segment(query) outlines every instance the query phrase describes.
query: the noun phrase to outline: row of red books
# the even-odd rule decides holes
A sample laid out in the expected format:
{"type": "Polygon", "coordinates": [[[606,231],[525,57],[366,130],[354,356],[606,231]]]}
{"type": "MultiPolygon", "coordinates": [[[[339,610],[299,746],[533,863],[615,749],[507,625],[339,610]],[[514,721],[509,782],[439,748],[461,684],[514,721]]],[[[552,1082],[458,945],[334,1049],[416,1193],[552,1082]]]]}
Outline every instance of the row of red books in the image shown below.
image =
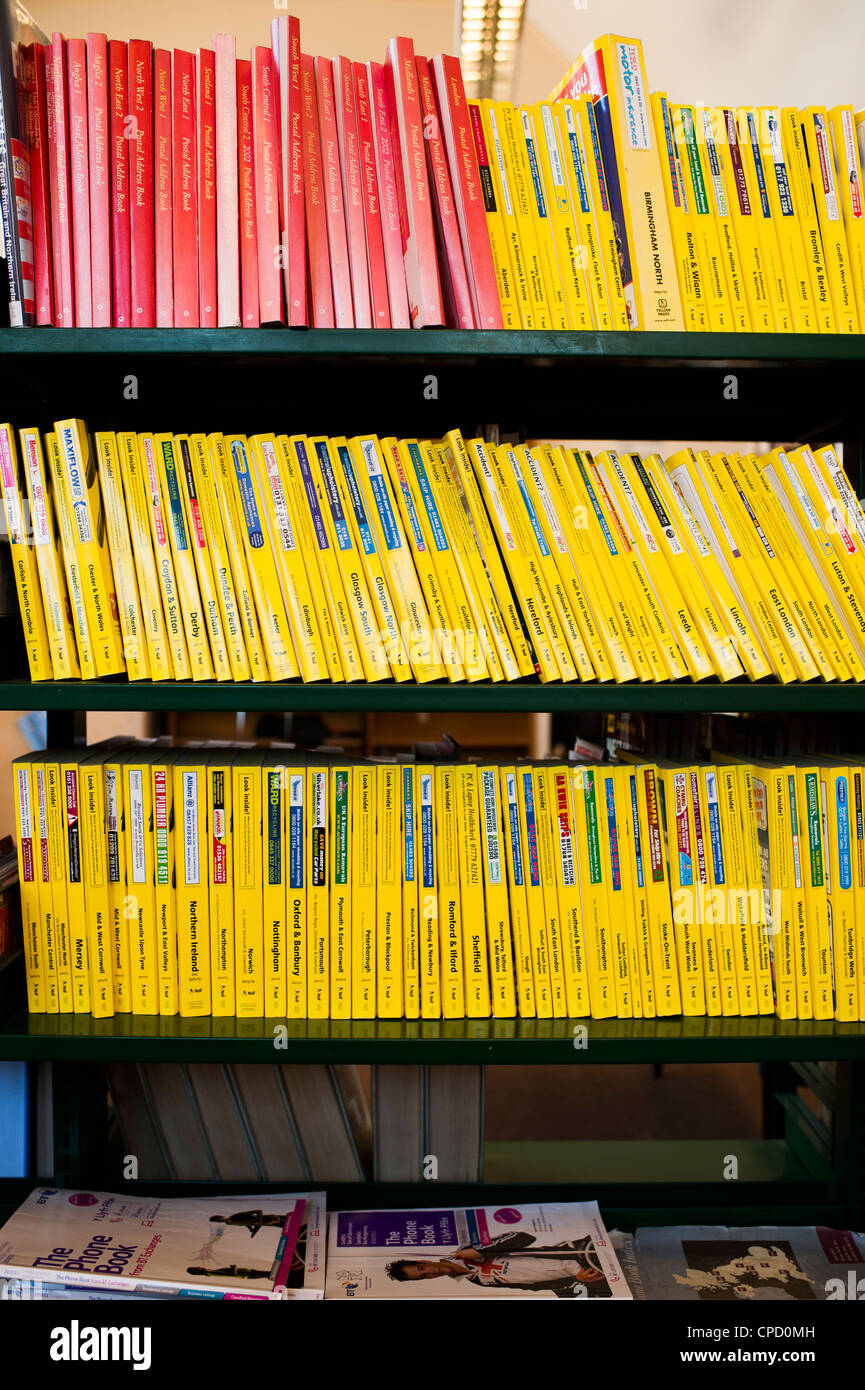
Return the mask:
{"type": "Polygon", "coordinates": [[[271,45],[254,47],[250,59],[237,58],[234,37],[215,35],[212,49],[170,52],[144,40],[110,41],[103,34],[26,45],[18,60],[19,127],[29,159],[33,302],[23,321],[56,326],[179,327],[286,325],[324,327],[502,327],[502,322],[474,143],[458,58],[416,56],[410,39],[392,39],[384,64],[302,54],[299,20],[284,15],[271,22],[271,45]]]}

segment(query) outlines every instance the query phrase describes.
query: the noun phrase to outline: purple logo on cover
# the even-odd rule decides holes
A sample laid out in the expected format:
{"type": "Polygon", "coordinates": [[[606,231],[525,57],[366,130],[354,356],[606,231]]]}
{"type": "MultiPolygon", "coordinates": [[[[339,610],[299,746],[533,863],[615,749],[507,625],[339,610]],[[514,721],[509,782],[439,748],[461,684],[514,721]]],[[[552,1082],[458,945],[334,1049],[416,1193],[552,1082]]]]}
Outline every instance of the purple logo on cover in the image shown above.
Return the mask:
{"type": "Polygon", "coordinates": [[[503,1208],[494,1212],[494,1218],[497,1223],[505,1225],[517,1224],[521,1219],[521,1214],[516,1208],[503,1208]]]}
{"type": "Polygon", "coordinates": [[[90,1193],[74,1193],[69,1198],[69,1203],[78,1206],[89,1206],[97,1204],[98,1198],[94,1195],[90,1193]]]}

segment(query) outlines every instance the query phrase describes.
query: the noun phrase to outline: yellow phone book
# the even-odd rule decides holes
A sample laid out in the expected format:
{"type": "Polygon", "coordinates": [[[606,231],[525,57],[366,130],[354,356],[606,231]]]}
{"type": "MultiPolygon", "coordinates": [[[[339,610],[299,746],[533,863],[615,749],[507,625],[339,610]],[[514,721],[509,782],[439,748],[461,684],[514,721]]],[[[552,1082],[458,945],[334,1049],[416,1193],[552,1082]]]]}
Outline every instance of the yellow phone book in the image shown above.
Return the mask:
{"type": "Polygon", "coordinates": [[[780,112],[782,146],[785,154],[793,203],[797,215],[804,248],[812,301],[819,332],[837,333],[837,324],[821,233],[813,194],[801,112],[796,108],[784,107],[780,112]]]}
{"type": "Polygon", "coordinates": [[[656,92],[651,95],[651,103],[655,133],[658,144],[665,198],[670,226],[680,293],[687,328],[704,332],[708,327],[703,274],[697,250],[693,216],[688,202],[679,153],[673,133],[672,119],[666,93],[656,92]]]}
{"type": "Polygon", "coordinates": [[[636,784],[637,773],[628,768],[615,769],[619,832],[619,849],[622,860],[626,863],[633,912],[631,937],[634,962],[635,997],[639,1000],[639,1017],[656,1018],[656,1008],[652,953],[652,938],[649,897],[647,889],[636,784]]]}
{"type": "Polygon", "coordinates": [[[261,765],[255,754],[240,752],[235,757],[232,767],[232,826],[233,878],[235,917],[235,1006],[238,1019],[264,1017],[263,848],[261,765]]]}
{"type": "Polygon", "coordinates": [[[307,859],[308,869],[307,892],[307,981],[308,1017],[321,1019],[329,1017],[330,942],[329,919],[329,837],[332,832],[329,801],[328,768],[318,764],[307,769],[307,859]]]}
{"type": "Polygon", "coordinates": [[[565,155],[552,104],[539,102],[530,111],[536,154],[539,160],[547,209],[555,250],[555,262],[560,279],[570,328],[590,330],[595,326],[592,304],[586,273],[586,257],[580,242],[579,223],[573,207],[567,176],[565,155]]]}
{"type": "Polygon", "coordinates": [[[830,124],[850,267],[860,326],[865,323],[865,210],[863,206],[862,173],[853,108],[849,106],[836,106],[827,113],[830,124]]]}
{"type": "Polygon", "coordinates": [[[116,589],[117,602],[128,680],[147,679],[151,673],[136,573],[136,559],[130,537],[116,436],[108,431],[95,434],[95,449],[111,560],[116,589]]]}
{"type": "Polygon", "coordinates": [[[604,876],[604,864],[601,847],[600,794],[598,770],[589,766],[569,768],[574,811],[575,839],[578,855],[581,904],[583,915],[586,960],[592,1018],[616,1017],[617,1012],[616,970],[609,913],[609,903],[604,876]]]}
{"type": "Polygon", "coordinates": [[[181,753],[173,765],[173,785],[175,849],[175,891],[177,935],[179,1010],[182,1017],[211,1016],[211,948],[209,910],[208,856],[209,838],[208,809],[208,763],[211,755],[206,751],[190,750],[181,753]]]}
{"type": "MultiPolygon", "coordinates": [[[[82,854],[81,795],[79,757],[77,751],[70,750],[49,755],[59,770],[61,812],[65,822],[61,831],[63,851],[63,872],[65,876],[69,939],[69,958],[73,1007],[74,1013],[90,1013],[93,1000],[91,982],[94,977],[90,956],[93,942],[87,916],[85,896],[85,879],[82,854]]],[[[113,1011],[113,989],[111,993],[111,1009],[106,1012],[108,988],[98,988],[96,1004],[100,1016],[109,1016],[113,1011]]]]}
{"type": "Polygon", "coordinates": [[[653,765],[640,765],[631,775],[631,795],[636,794],[640,839],[638,863],[642,860],[643,874],[648,901],[652,972],[656,1016],[662,1017],[680,1013],[681,1003],[673,917],[664,840],[659,769],[653,765]]]}
{"type": "Polygon", "coordinates": [[[693,864],[696,892],[697,920],[701,945],[707,1015],[716,1017],[722,1014],[728,1015],[735,1012],[731,1001],[736,997],[735,970],[732,955],[732,937],[729,941],[729,953],[724,950],[721,929],[725,920],[722,915],[720,923],[716,915],[709,837],[708,811],[705,789],[697,766],[689,766],[687,770],[689,809],[694,831],[694,851],[693,864]]]}
{"type": "Polygon", "coordinates": [[[503,195],[500,182],[496,183],[496,151],[491,148],[488,130],[484,128],[483,110],[480,102],[469,100],[467,106],[480,178],[480,184],[503,324],[504,329],[518,329],[521,325],[518,301],[503,214],[503,195]]]}
{"type": "Polygon", "coordinates": [[[769,942],[775,998],[775,1011],[778,1017],[788,1019],[797,1018],[797,926],[795,879],[798,868],[794,859],[787,780],[790,769],[780,766],[756,766],[753,770],[755,806],[761,840],[764,891],[769,897],[769,942]]]}
{"type": "MultiPolygon", "coordinates": [[[[35,807],[31,779],[32,768],[28,760],[16,759],[14,763],[14,789],[22,935],[24,954],[28,1009],[32,1013],[48,1013],[48,985],[46,977],[46,937],[37,866],[37,856],[41,859],[38,845],[35,807]]],[[[52,1012],[58,1012],[55,989],[55,1006],[52,1012]]]]}
{"type": "Polygon", "coordinates": [[[268,661],[261,637],[254,590],[247,560],[247,551],[243,536],[247,516],[239,508],[235,481],[234,460],[222,434],[213,433],[206,437],[214,471],[214,484],[222,523],[250,672],[252,681],[263,681],[269,678],[268,661]]]}
{"type": "Polygon", "coordinates": [[[352,937],[352,877],[354,870],[352,823],[352,785],[353,771],[348,765],[331,768],[332,846],[330,897],[330,1018],[349,1019],[352,1015],[353,942],[352,937]]]}
{"type": "Polygon", "coordinates": [[[560,268],[558,262],[549,201],[549,186],[545,186],[544,170],[540,154],[532,111],[523,107],[514,113],[518,142],[522,138],[520,149],[524,156],[527,175],[526,189],[530,205],[538,254],[550,318],[550,327],[560,330],[575,326],[571,321],[560,268]]]}
{"type": "Polygon", "coordinates": [[[529,326],[536,329],[548,329],[555,326],[548,300],[530,193],[530,176],[524,136],[521,126],[519,113],[512,102],[494,102],[489,113],[497,126],[513,204],[517,230],[527,284],[531,321],[529,326]]]}
{"type": "Polygon", "coordinates": [[[414,767],[402,765],[400,772],[402,843],[401,867],[402,903],[401,907],[404,1017],[414,1019],[420,1018],[420,915],[417,819],[415,807],[416,795],[414,767]]]}
{"type": "Polygon", "coordinates": [[[154,876],[153,799],[152,792],[151,763],[156,751],[152,744],[133,744],[123,759],[123,792],[125,808],[125,840],[127,875],[127,889],[132,915],[129,920],[132,1004],[133,1015],[159,1015],[158,962],[154,876]]]}
{"type": "Polygon", "coordinates": [[[706,152],[704,169],[717,229],[719,246],[728,295],[736,331],[751,331],[752,323],[745,280],[736,235],[731,203],[731,191],[728,184],[728,173],[723,162],[723,131],[719,142],[716,138],[716,121],[711,113],[702,107],[700,114],[702,137],[706,152]]]}
{"type": "Polygon", "coordinates": [[[536,803],[532,770],[529,766],[517,765],[515,769],[515,793],[518,810],[522,862],[524,866],[525,898],[533,976],[536,1013],[539,1018],[554,1016],[554,986],[551,978],[549,934],[544,905],[539,853],[536,803]]]}
{"type": "Polygon", "coordinates": [[[706,1014],[705,979],[697,907],[697,877],[695,873],[694,828],[688,793],[688,775],[686,769],[668,768],[660,772],[668,845],[668,855],[676,945],[682,1001],[682,1012],[685,1016],[706,1014]]]}
{"type": "Polygon", "coordinates": [[[419,956],[420,978],[421,1018],[438,1020],[442,1015],[442,991],[440,973],[439,927],[439,909],[437,887],[436,851],[437,847],[435,781],[433,765],[416,765],[415,770],[415,831],[418,850],[418,866],[420,949],[419,956]]]}
{"type": "MultiPolygon", "coordinates": [[[[146,641],[151,680],[164,680],[176,675],[164,612],[161,579],[154,554],[144,468],[141,457],[138,434],[120,431],[117,435],[119,465],[131,545],[138,584],[144,637],[146,641]]],[[[185,662],[185,643],[181,648],[185,662]]],[[[180,622],[175,608],[175,618],[180,622]]]]}
{"type": "MultiPolygon", "coordinates": [[[[224,504],[218,488],[216,470],[207,437],[203,434],[193,434],[188,437],[191,472],[197,508],[207,544],[207,556],[211,564],[220,620],[232,679],[238,681],[250,679],[251,671],[246,648],[242,607],[235,586],[231,548],[227,538],[228,521],[223,519],[224,504]]],[[[236,536],[240,552],[238,559],[243,561],[242,546],[236,536]]],[[[199,546],[195,555],[206,554],[199,546]]]]}
{"type": "Polygon", "coordinates": [[[842,333],[857,333],[860,329],[853,270],[847,244],[842,205],[831,141],[831,123],[824,107],[813,106],[801,111],[814,200],[823,246],[838,331],[842,333]]]}
{"type": "Polygon", "coordinates": [[[748,904],[753,930],[754,954],[758,1014],[770,1014],[774,1012],[774,1003],[769,944],[770,925],[766,900],[764,896],[761,863],[762,852],[754,794],[753,771],[751,765],[741,764],[735,769],[737,774],[741,815],[748,904]]]}
{"type": "MultiPolygon", "coordinates": [[[[83,584],[76,550],[71,511],[67,495],[56,434],[48,433],[45,437],[45,448],[51,492],[55,508],[62,561],[70,604],[71,619],[75,637],[80,675],[85,679],[96,678],[95,653],[91,644],[83,584]]],[[[22,607],[22,618],[28,654],[32,649],[33,609],[22,607]]],[[[16,568],[16,587],[18,583],[20,554],[16,547],[13,551],[13,563],[16,568]]],[[[32,675],[32,663],[27,655],[32,675]]],[[[28,605],[30,601],[28,589],[27,594],[28,605]]]]}
{"type": "MultiPolygon", "coordinates": [[[[522,845],[519,808],[516,787],[516,768],[512,766],[499,768],[499,785],[504,823],[504,846],[514,963],[514,972],[517,1008],[520,1017],[536,1017],[536,1012],[531,939],[529,929],[525,879],[526,865],[522,845]]],[[[547,1002],[545,1016],[550,1017],[550,1008],[547,1002]]]]}
{"type": "Polygon", "coordinates": [[[213,679],[213,671],[204,616],[203,604],[190,542],[190,533],[185,514],[179,479],[178,450],[172,435],[160,434],[155,437],[154,444],[165,518],[189,660],[192,681],[213,679]]]}
{"type": "MultiPolygon", "coordinates": [[[[54,679],[66,679],[78,677],[80,673],[66,582],[39,431],[35,429],[23,429],[19,431],[32,543],[41,591],[46,632],[54,679]]],[[[6,496],[5,480],[10,473],[8,462],[11,451],[2,436],[6,426],[0,426],[0,478],[6,496]]],[[[8,531],[14,556],[20,542],[13,539],[7,504],[8,531]]],[[[13,520],[15,513],[15,499],[19,496],[17,480],[11,490],[13,520]]]]}
{"type": "Polygon", "coordinates": [[[756,113],[760,137],[770,205],[774,221],[794,328],[800,332],[819,332],[818,317],[811,297],[811,280],[808,269],[804,242],[793,194],[793,183],[784,148],[780,109],[775,107],[759,107],[756,113]]]}
{"type": "MultiPolygon", "coordinates": [[[[480,832],[480,859],[482,863],[484,904],[490,978],[491,1010],[495,1017],[509,1018],[516,1015],[516,999],[506,860],[506,845],[503,829],[498,771],[494,765],[477,767],[479,804],[482,821],[480,832]]],[[[579,942],[576,948],[581,954],[582,948],[579,942]]]]}
{"type": "Polygon", "coordinates": [[[90,968],[91,1012],[94,1018],[114,1016],[113,941],[113,923],[107,865],[106,824],[103,771],[101,759],[97,753],[83,759],[79,766],[80,836],[90,968]]]}
{"type": "Polygon", "coordinates": [[[820,769],[814,766],[796,766],[797,793],[800,810],[800,833],[803,841],[802,850],[805,904],[808,935],[813,1017],[818,1020],[834,1017],[832,957],[832,945],[826,877],[826,838],[820,769]]]}
{"type": "Polygon", "coordinates": [[[771,296],[761,235],[762,204],[758,189],[753,189],[747,170],[735,112],[729,107],[716,107],[704,113],[711,125],[714,147],[727,195],[728,206],[751,324],[753,331],[774,332],[776,325],[775,312],[771,296]]]}
{"type": "Polygon", "coordinates": [[[287,976],[287,1017],[295,1019],[308,1017],[307,987],[308,967],[307,923],[307,885],[309,872],[306,855],[306,771],[295,765],[287,768],[285,794],[287,880],[289,928],[287,976]]]}
{"type": "Polygon", "coordinates": [[[484,838],[481,823],[478,771],[473,763],[456,767],[456,788],[461,914],[463,937],[464,986],[467,1018],[488,1018],[491,1011],[490,978],[485,927],[484,875],[482,865],[484,838]]]}
{"type": "Polygon", "coordinates": [[[774,313],[776,332],[792,332],[795,328],[778,237],[778,232],[769,197],[768,184],[759,133],[757,112],[753,108],[739,107],[735,112],[738,134],[738,140],[749,197],[758,221],[758,232],[767,289],[774,313]]]}
{"type": "Polygon", "coordinates": [[[72,976],[72,942],[67,890],[65,860],[67,829],[64,782],[59,761],[46,751],[44,765],[47,817],[49,871],[57,969],[59,1014],[74,1012],[74,994],[72,976]]]}
{"type": "MultiPolygon", "coordinates": [[[[547,777],[547,767],[534,766],[532,776],[532,789],[538,866],[542,895],[541,900],[545,923],[553,1017],[567,1017],[567,1001],[563,958],[562,937],[555,859],[556,846],[554,836],[554,803],[551,797],[552,787],[547,777]]],[[[522,767],[518,765],[518,774],[522,774],[522,767]]]]}
{"type": "Polygon", "coordinates": [[[289,929],[287,875],[288,855],[286,817],[287,770],[280,750],[267,751],[262,760],[262,822],[263,840],[262,881],[264,940],[264,957],[263,980],[265,1018],[287,1018],[287,966],[289,929]]]}
{"type": "Polygon", "coordinates": [[[851,813],[855,808],[851,804],[851,768],[844,766],[823,766],[821,791],[825,807],[827,851],[827,887],[830,916],[835,1012],[835,1018],[841,1022],[856,1021],[859,1015],[856,911],[852,851],[853,825],[851,813]]]}
{"type": "Polygon", "coordinates": [[[179,1012],[179,976],[177,919],[175,827],[173,765],[179,754],[175,748],[165,748],[155,754],[150,770],[153,815],[152,830],[154,845],[154,895],[157,948],[157,981],[159,996],[159,1011],[161,1015],[173,1016],[179,1012]]]}
{"type": "Polygon", "coordinates": [[[108,548],[104,514],[95,459],[85,426],[81,420],[69,419],[54,423],[67,499],[71,508],[72,528],[97,676],[110,675],[125,671],[122,636],[118,618],[115,585],[108,548]]]}
{"type": "MultiPolygon", "coordinates": [[[[160,478],[157,437],[151,434],[140,434],[138,439],[144,493],[147,505],[149,525],[160,589],[174,678],[178,680],[190,680],[191,668],[169,535],[169,527],[160,478]]],[[[134,467],[131,453],[127,456],[130,468],[134,467]]]]}
{"type": "Polygon", "coordinates": [[[608,288],[604,260],[601,223],[596,212],[609,214],[605,184],[598,186],[599,209],[595,208],[588,152],[579,102],[563,101],[550,104],[558,134],[564,172],[570,196],[578,262],[584,274],[592,317],[597,330],[608,331],[614,327],[628,329],[627,310],[621,285],[617,255],[614,261],[614,289],[619,296],[614,311],[612,294],[608,288]],[[600,206],[601,187],[605,206],[600,206]]]}
{"type": "MultiPolygon", "coordinates": [[[[376,887],[377,819],[377,799],[376,768],[359,764],[352,769],[352,871],[351,956],[352,1018],[367,1019],[376,1017],[377,921],[376,887]]],[[[413,998],[416,1008],[419,1003],[417,970],[418,966],[417,943],[415,941],[413,998]]],[[[414,926],[417,933],[417,891],[415,883],[414,902],[414,926]]],[[[407,1001],[409,996],[408,976],[405,987],[407,1001]]],[[[412,768],[402,770],[411,778],[412,768]]],[[[413,824],[409,833],[412,844],[414,831],[413,824]]],[[[406,944],[405,957],[408,962],[409,948],[406,944]]],[[[406,907],[403,903],[403,919],[405,923],[406,907]]]]}
{"type": "Polygon", "coordinates": [[[376,982],[377,1016],[381,1018],[400,1018],[403,1012],[402,909],[401,820],[401,801],[400,768],[395,764],[380,764],[376,770],[377,793],[376,858],[376,982]]]}
{"type": "MultiPolygon", "coordinates": [[[[58,925],[54,910],[51,856],[55,852],[49,842],[49,824],[47,772],[43,754],[31,754],[31,789],[33,840],[33,849],[40,914],[38,928],[45,988],[43,1011],[53,1014],[61,1013],[58,925]]],[[[115,960],[115,1009],[118,1009],[117,972],[115,960]]],[[[124,1011],[128,1012],[130,1005],[126,1002],[124,1011]]],[[[39,961],[34,966],[38,973],[39,961]]]]}
{"type": "Polygon", "coordinates": [[[435,770],[435,815],[436,861],[438,884],[438,920],[440,949],[442,1018],[465,1018],[465,1002],[460,875],[457,768],[447,765],[436,765],[435,770]]]}
{"type": "Polygon", "coordinates": [[[733,331],[738,328],[727,284],[725,262],[723,257],[714,194],[709,178],[708,149],[703,131],[698,132],[694,107],[674,104],[670,109],[674,137],[688,197],[702,280],[709,327],[714,331],[733,331]]]}
{"type": "Polygon", "coordinates": [[[494,104],[487,99],[479,103],[484,134],[490,154],[490,165],[493,186],[499,208],[507,260],[502,255],[501,275],[503,279],[506,273],[512,274],[514,302],[518,320],[513,326],[528,329],[536,327],[525,258],[521,242],[511,176],[504,158],[504,138],[494,104]]]}
{"type": "Polygon", "coordinates": [[[210,932],[210,964],[212,1012],[214,1017],[231,1017],[235,1015],[234,909],[232,819],[232,750],[227,744],[225,749],[211,753],[207,769],[207,804],[208,844],[207,865],[208,913],[210,932]]]}
{"type": "Polygon", "coordinates": [[[219,557],[214,557],[204,515],[203,504],[193,463],[193,448],[189,435],[177,435],[174,439],[175,466],[178,489],[181,496],[189,548],[192,554],[194,569],[201,601],[201,615],[208,641],[214,676],[217,681],[233,679],[232,667],[220,603],[219,589],[215,572],[219,557]]]}

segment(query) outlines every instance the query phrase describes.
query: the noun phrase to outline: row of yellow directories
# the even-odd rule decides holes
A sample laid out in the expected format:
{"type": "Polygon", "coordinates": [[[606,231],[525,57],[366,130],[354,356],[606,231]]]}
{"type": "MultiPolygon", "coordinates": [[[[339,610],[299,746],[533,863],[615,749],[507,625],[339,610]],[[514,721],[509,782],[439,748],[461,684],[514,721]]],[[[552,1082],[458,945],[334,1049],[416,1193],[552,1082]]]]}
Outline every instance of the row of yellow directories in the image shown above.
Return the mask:
{"type": "Polygon", "coordinates": [[[19,430],[20,460],[12,427],[0,424],[3,493],[32,679],[94,678],[126,672],[130,680],[508,681],[530,676],[549,681],[648,682],[715,679],[860,681],[865,679],[865,516],[832,447],[775,449],[763,456],[681,451],[668,458],[539,445],[495,445],[451,431],[443,440],[255,435],[88,434],[81,421],[65,420],[43,439],[37,429],[19,430]]]}
{"type": "Polygon", "coordinates": [[[609,34],[586,47],[545,104],[519,109],[504,103],[482,103],[500,207],[487,209],[501,299],[509,250],[514,298],[534,315],[521,326],[590,327],[619,327],[716,331],[855,333],[865,331],[865,212],[862,183],[865,114],[845,105],[778,108],[773,106],[711,107],[670,102],[665,92],[650,93],[640,41],[609,34]],[[608,302],[598,301],[597,286],[605,275],[608,302]]]}
{"type": "Polygon", "coordinates": [[[396,765],[223,744],[173,748],[168,742],[115,739],[85,751],[39,751],[16,760],[14,774],[29,1006],[32,1012],[333,1019],[403,1018],[753,1016],[850,1021],[865,1018],[865,847],[863,843],[862,772],[858,765],[591,766],[559,763],[396,765]]]}

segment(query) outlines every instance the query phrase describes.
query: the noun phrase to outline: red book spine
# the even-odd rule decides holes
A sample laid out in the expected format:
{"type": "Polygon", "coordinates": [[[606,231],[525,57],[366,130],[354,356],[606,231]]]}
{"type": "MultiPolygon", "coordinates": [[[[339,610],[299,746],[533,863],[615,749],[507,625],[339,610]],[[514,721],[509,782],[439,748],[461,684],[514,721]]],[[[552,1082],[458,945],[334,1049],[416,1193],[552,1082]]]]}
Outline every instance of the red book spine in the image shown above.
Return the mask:
{"type": "Polygon", "coordinates": [[[128,101],[128,69],[126,43],[110,40],[108,48],[109,80],[109,121],[111,200],[111,233],[113,272],[113,326],[118,327],[129,327],[131,322],[131,265],[129,179],[129,141],[127,137],[128,101]]]}
{"type": "Polygon", "coordinates": [[[110,327],[112,322],[109,139],[108,45],[105,34],[90,33],[87,37],[87,82],[91,263],[91,313],[94,327],[110,327]]]}
{"type": "Polygon", "coordinates": [[[452,182],[465,262],[469,276],[476,326],[485,329],[501,328],[503,324],[487,227],[482,188],[459,60],[453,56],[439,55],[432,61],[432,75],[452,182]]]}
{"type": "Polygon", "coordinates": [[[336,120],[339,142],[339,148],[355,326],[359,328],[370,328],[372,323],[364,214],[364,202],[356,118],[352,64],[345,57],[334,57],[333,72],[336,120]]]}
{"type": "Polygon", "coordinates": [[[252,63],[246,60],[237,60],[236,65],[239,231],[240,239],[240,319],[243,327],[258,327],[260,323],[258,296],[258,277],[252,79],[252,63]]]}
{"type": "Polygon", "coordinates": [[[196,158],[195,59],[191,52],[174,50],[172,75],[173,97],[173,199],[172,222],[174,285],[173,302],[173,321],[175,327],[199,327],[199,315],[196,158]]]}
{"type": "Polygon", "coordinates": [[[236,44],[233,36],[218,34],[213,37],[215,64],[216,227],[218,327],[234,327],[240,325],[239,200],[237,81],[236,44]]]}
{"type": "Polygon", "coordinates": [[[444,326],[445,320],[436,256],[435,237],[424,146],[424,136],[414,52],[411,40],[397,37],[390,41],[385,67],[391,72],[405,193],[407,233],[404,256],[410,310],[413,327],[444,326]]]}
{"type": "Polygon", "coordinates": [[[306,225],[309,271],[309,301],[310,322],[313,327],[334,327],[334,312],[322,167],[322,163],[314,63],[312,56],[303,54],[301,58],[301,86],[306,225]]]}
{"type": "Polygon", "coordinates": [[[342,328],[354,326],[354,319],[339,148],[339,141],[336,118],[332,66],[330,61],[317,56],[314,61],[326,216],[327,224],[335,325],[342,328]]]}
{"type": "Polygon", "coordinates": [[[400,220],[399,201],[393,143],[383,67],[380,63],[371,62],[366,65],[370,94],[382,228],[382,232],[391,322],[393,328],[411,328],[406,287],[400,220]]]}
{"type": "Polygon", "coordinates": [[[75,315],[76,327],[92,327],[90,211],[89,190],[86,45],[84,40],[70,39],[67,43],[67,64],[69,151],[75,315]]]}
{"type": "Polygon", "coordinates": [[[171,55],[168,50],[157,49],[154,54],[154,93],[155,109],[154,132],[155,192],[155,259],[156,321],[157,327],[170,327],[174,326],[173,239],[172,121],[171,55]]]}
{"type": "Polygon", "coordinates": [[[37,325],[52,325],[54,321],[53,288],[53,265],[51,251],[50,202],[50,179],[48,161],[47,113],[45,51],[43,45],[35,43],[27,49],[25,77],[26,96],[24,126],[28,148],[30,171],[34,275],[35,321],[37,325]]]}
{"type": "Polygon", "coordinates": [[[282,278],[280,272],[280,234],[279,189],[280,145],[278,115],[278,93],[272,49],[259,46],[253,50],[253,123],[255,146],[255,196],[257,231],[259,316],[262,323],[283,323],[282,292],[282,278]]]}
{"type": "Polygon", "coordinates": [[[57,326],[68,327],[75,326],[71,210],[69,170],[69,135],[67,121],[66,80],[66,42],[61,34],[53,33],[50,49],[46,54],[46,77],[51,210],[51,232],[53,259],[55,322],[57,326]]]}
{"type": "Polygon", "coordinates": [[[131,326],[149,328],[155,326],[155,252],[153,50],[149,41],[131,39],[128,44],[130,133],[130,239],[131,261],[131,326]]]}
{"type": "Polygon", "coordinates": [[[368,79],[365,65],[354,62],[353,67],[360,167],[364,204],[369,279],[373,327],[391,327],[383,241],[381,208],[376,167],[372,117],[368,79]]]}
{"type": "Polygon", "coordinates": [[[459,226],[429,66],[426,59],[418,55],[416,61],[421,108],[423,116],[430,186],[437,240],[441,257],[440,272],[450,327],[471,328],[476,326],[469,283],[460,236],[459,226]]]}
{"type": "Polygon", "coordinates": [[[281,149],[281,192],[283,204],[283,257],[288,321],[291,326],[305,326],[308,322],[306,244],[304,196],[300,28],[298,19],[286,16],[271,21],[272,45],[279,80],[281,149]]]}
{"type": "Polygon", "coordinates": [[[217,327],[216,215],[215,148],[215,56],[213,50],[199,49],[196,56],[196,101],[198,125],[198,234],[200,327],[217,327]]]}

